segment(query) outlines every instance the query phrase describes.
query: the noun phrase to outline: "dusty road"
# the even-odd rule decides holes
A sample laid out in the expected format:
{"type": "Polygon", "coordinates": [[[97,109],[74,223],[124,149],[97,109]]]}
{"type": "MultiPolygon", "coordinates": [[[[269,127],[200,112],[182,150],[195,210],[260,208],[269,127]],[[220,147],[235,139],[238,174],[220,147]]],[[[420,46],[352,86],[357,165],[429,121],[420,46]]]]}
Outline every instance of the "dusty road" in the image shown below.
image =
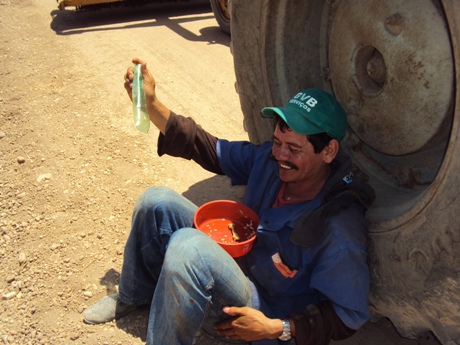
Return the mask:
{"type": "Polygon", "coordinates": [[[239,198],[240,190],[230,192],[228,181],[205,172],[186,161],[158,157],[156,153],[157,131],[152,128],[148,136],[138,132],[133,125],[131,106],[123,87],[123,74],[135,55],[147,60],[157,79],[159,98],[176,112],[192,117],[216,135],[233,139],[246,139],[238,98],[234,86],[233,63],[229,48],[230,38],[219,30],[209,6],[171,6],[160,9],[152,7],[114,9],[89,13],[59,12],[53,0],[0,0],[1,38],[0,139],[0,215],[1,300],[0,338],[6,344],[143,344],[145,315],[141,314],[102,327],[92,327],[82,324],[81,311],[114,288],[121,265],[123,246],[128,233],[134,200],[148,185],[168,185],[199,203],[221,197],[239,198]]]}
{"type": "MultiPolygon", "coordinates": [[[[243,118],[234,84],[233,62],[229,47],[231,38],[220,31],[208,5],[124,8],[77,14],[72,9],[58,12],[55,0],[0,0],[0,148],[0,277],[0,337],[3,344],[144,344],[146,313],[141,312],[106,325],[90,326],[82,324],[81,311],[115,289],[122,261],[123,247],[129,230],[132,207],[137,196],[149,185],[167,185],[198,203],[220,198],[239,199],[242,189],[229,189],[229,180],[205,172],[190,162],[156,155],[157,130],[153,129],[146,136],[134,128],[130,103],[123,88],[123,74],[134,56],[144,58],[157,79],[157,91],[161,100],[177,113],[193,117],[205,128],[220,137],[242,140],[248,138],[242,127],[243,118]]],[[[400,341],[386,322],[377,326],[369,324],[349,344],[413,344],[413,341],[400,341]]]]}

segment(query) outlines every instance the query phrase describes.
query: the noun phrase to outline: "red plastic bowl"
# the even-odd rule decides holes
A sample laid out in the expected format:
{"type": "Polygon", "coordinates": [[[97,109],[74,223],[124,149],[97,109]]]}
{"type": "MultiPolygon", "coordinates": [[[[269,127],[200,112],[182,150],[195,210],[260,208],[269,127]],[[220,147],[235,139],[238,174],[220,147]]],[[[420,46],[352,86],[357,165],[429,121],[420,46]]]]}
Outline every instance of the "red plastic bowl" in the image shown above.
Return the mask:
{"type": "Polygon", "coordinates": [[[214,240],[234,258],[241,256],[249,252],[255,241],[257,228],[259,223],[259,219],[256,213],[248,207],[235,201],[227,200],[215,200],[207,203],[198,208],[194,216],[194,221],[195,227],[206,234],[214,240]],[[235,239],[232,232],[232,226],[234,231],[239,239],[235,239]]]}

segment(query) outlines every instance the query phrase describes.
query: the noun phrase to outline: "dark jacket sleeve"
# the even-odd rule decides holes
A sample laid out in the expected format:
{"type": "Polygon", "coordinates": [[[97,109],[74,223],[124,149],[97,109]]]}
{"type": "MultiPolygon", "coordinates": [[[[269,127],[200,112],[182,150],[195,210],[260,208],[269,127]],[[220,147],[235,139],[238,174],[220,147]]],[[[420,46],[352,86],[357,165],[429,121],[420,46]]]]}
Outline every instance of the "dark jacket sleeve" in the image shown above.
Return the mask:
{"type": "Polygon", "coordinates": [[[325,345],[329,344],[330,340],[340,340],[345,339],[353,335],[356,331],[347,327],[336,314],[330,301],[319,302],[319,305],[310,305],[302,312],[291,313],[289,316],[294,322],[296,335],[296,345],[325,345]]]}
{"type": "Polygon", "coordinates": [[[171,156],[178,157],[194,161],[207,170],[214,173],[222,175],[224,174],[219,165],[218,159],[216,151],[217,138],[208,133],[191,118],[187,118],[172,112],[166,126],[165,136],[160,133],[158,143],[157,152],[159,156],[166,154],[171,156]]]}

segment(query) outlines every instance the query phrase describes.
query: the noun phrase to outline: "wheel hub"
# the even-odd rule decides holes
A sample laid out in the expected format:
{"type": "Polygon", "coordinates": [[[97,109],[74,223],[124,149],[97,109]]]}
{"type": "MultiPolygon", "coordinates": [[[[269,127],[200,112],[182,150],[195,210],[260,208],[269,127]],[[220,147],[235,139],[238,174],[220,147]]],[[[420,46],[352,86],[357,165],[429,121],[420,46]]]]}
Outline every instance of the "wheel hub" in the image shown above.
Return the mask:
{"type": "Polygon", "coordinates": [[[372,1],[348,0],[339,3],[329,24],[329,36],[328,51],[330,76],[334,92],[348,113],[350,129],[367,145],[379,152],[390,155],[405,155],[427,149],[440,142],[446,140],[453,92],[453,67],[449,36],[443,18],[431,0],[411,1],[372,1]]]}

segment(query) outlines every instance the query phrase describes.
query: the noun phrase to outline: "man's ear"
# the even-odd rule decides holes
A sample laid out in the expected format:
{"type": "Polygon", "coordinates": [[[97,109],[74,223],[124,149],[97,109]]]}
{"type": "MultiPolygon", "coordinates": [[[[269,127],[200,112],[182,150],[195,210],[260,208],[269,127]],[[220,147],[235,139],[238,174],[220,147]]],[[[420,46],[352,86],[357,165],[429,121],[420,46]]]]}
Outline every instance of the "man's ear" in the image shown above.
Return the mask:
{"type": "Polygon", "coordinates": [[[336,139],[332,139],[328,144],[323,150],[323,158],[324,162],[329,164],[334,160],[338,153],[339,149],[339,143],[336,139]]]}

